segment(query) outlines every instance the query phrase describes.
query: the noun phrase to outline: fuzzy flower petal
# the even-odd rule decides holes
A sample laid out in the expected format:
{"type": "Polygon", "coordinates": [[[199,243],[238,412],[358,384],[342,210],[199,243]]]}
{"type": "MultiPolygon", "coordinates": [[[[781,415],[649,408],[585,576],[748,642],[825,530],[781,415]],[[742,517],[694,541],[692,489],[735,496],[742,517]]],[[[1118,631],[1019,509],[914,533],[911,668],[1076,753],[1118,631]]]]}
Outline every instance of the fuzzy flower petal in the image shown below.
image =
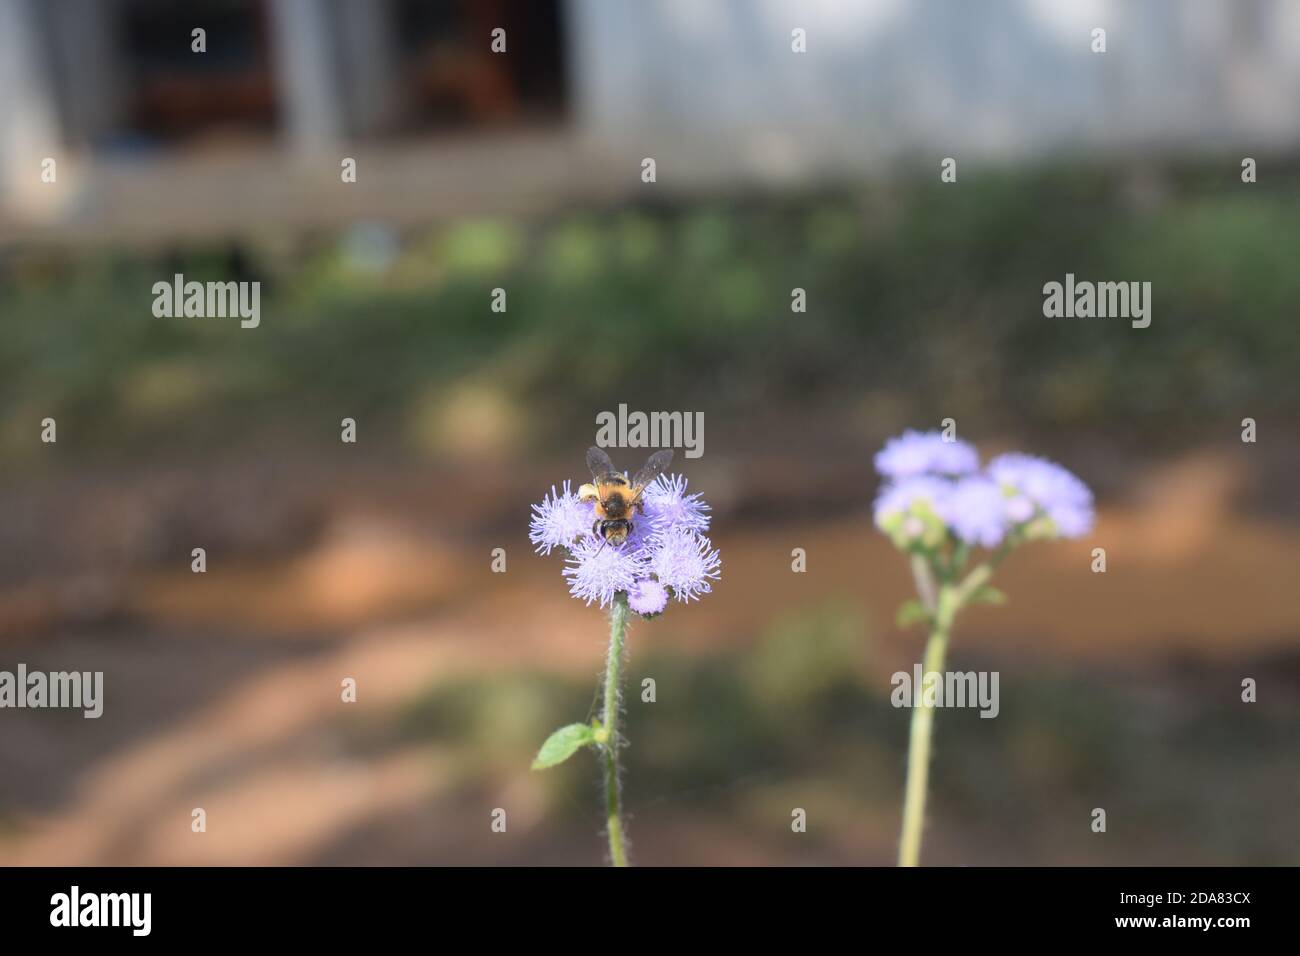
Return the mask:
{"type": "Polygon", "coordinates": [[[642,496],[645,513],[655,534],[662,534],[677,528],[683,528],[703,533],[708,530],[710,520],[709,507],[698,493],[687,494],[687,478],[677,475],[661,475],[656,481],[647,486],[642,496]]]}
{"type": "Polygon", "coordinates": [[[944,513],[954,488],[954,483],[945,479],[925,475],[921,475],[885,484],[877,496],[874,507],[874,518],[877,525],[881,525],[889,519],[899,515],[905,515],[915,510],[918,506],[926,506],[938,516],[944,513]]]}
{"type": "Polygon", "coordinates": [[[533,515],[530,521],[529,539],[539,554],[549,555],[555,547],[571,547],[575,541],[585,536],[590,536],[594,520],[593,505],[588,502],[582,502],[570,489],[570,481],[564,481],[562,491],[557,492],[554,486],[541,503],[532,506],[533,515]]]}
{"type": "Polygon", "coordinates": [[[654,541],[649,559],[650,568],[660,583],[670,589],[679,601],[687,602],[711,591],[710,581],[720,578],[720,554],[712,546],[708,538],[688,529],[679,528],[665,533],[654,541]]]}
{"type": "Polygon", "coordinates": [[[1039,510],[1050,519],[1058,535],[1069,538],[1080,537],[1092,529],[1095,516],[1092,493],[1082,481],[1068,470],[1044,458],[1018,453],[1010,453],[998,457],[989,463],[988,472],[1001,487],[1009,502],[1008,506],[1016,520],[1026,520],[1039,510]]]}
{"type": "Polygon", "coordinates": [[[941,515],[954,534],[967,545],[993,548],[1001,543],[1008,529],[1007,500],[996,481],[981,475],[965,477],[956,483],[941,508],[941,515]]]}
{"type": "Polygon", "coordinates": [[[637,581],[648,575],[646,554],[625,544],[614,547],[591,535],[580,540],[572,546],[562,573],[570,585],[570,594],[582,600],[589,605],[594,602],[603,608],[609,606],[617,592],[630,590],[637,581]]]}
{"type": "Polygon", "coordinates": [[[540,504],[533,505],[528,537],[539,553],[548,555],[557,547],[567,556],[562,571],[572,596],[603,608],[610,606],[619,592],[626,592],[630,609],[647,616],[663,612],[671,596],[685,603],[711,591],[711,582],[720,579],[720,555],[703,534],[710,524],[709,506],[698,493],[689,493],[686,477],[664,474],[646,487],[641,502],[644,512],[636,508],[630,516],[631,531],[619,545],[608,544],[593,530],[597,508],[592,502],[581,502],[567,480],[559,491],[554,486],[540,504]]]}
{"type": "Polygon", "coordinates": [[[888,440],[883,448],[874,458],[875,467],[882,476],[898,480],[921,475],[943,475],[956,476],[971,473],[978,469],[978,454],[972,445],[960,440],[946,441],[939,431],[922,433],[909,429],[902,435],[888,440]]]}
{"type": "Polygon", "coordinates": [[[650,615],[662,613],[666,607],[669,596],[666,588],[660,582],[650,579],[646,579],[637,582],[628,593],[628,601],[630,609],[637,614],[650,615]]]}
{"type": "Polygon", "coordinates": [[[955,486],[954,481],[929,475],[920,475],[892,482],[886,482],[878,494],[874,507],[874,519],[876,526],[890,537],[899,549],[909,549],[915,546],[936,547],[946,540],[948,533],[945,518],[955,486]]]}

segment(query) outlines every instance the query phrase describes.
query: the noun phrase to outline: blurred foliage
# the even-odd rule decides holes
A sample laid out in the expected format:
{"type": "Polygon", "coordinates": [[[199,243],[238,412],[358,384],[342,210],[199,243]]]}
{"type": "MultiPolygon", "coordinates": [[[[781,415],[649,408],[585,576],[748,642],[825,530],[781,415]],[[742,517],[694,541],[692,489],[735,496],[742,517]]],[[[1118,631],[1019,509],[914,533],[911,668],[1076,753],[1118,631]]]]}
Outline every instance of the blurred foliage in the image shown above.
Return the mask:
{"type": "Polygon", "coordinates": [[[84,432],[120,446],[165,441],[235,441],[260,428],[294,427],[330,413],[319,439],[336,441],[333,423],[345,415],[367,415],[368,430],[434,453],[480,442],[543,441],[551,428],[625,401],[636,407],[732,408],[897,393],[928,417],[934,408],[961,407],[991,423],[1091,425],[1132,418],[1158,419],[1163,433],[1228,408],[1300,410],[1300,337],[1294,317],[1300,274],[1289,266],[1300,252],[1300,178],[1282,172],[1246,187],[1229,171],[1097,169],[969,172],[958,186],[913,182],[834,193],[759,196],[577,211],[535,221],[469,220],[404,234],[370,222],[338,235],[153,252],[11,248],[0,259],[5,332],[0,360],[0,441],[12,448],[43,415],[70,415],[84,432]],[[1042,285],[1071,272],[1081,279],[1153,282],[1152,328],[1132,331],[1125,320],[1049,320],[1042,316],[1042,285]],[[157,319],[152,316],[152,284],[180,272],[189,280],[262,280],[262,327],[243,331],[235,319],[157,319]],[[789,310],[794,286],[808,290],[807,314],[789,310]],[[492,289],[507,290],[508,312],[490,311],[492,289]]]}

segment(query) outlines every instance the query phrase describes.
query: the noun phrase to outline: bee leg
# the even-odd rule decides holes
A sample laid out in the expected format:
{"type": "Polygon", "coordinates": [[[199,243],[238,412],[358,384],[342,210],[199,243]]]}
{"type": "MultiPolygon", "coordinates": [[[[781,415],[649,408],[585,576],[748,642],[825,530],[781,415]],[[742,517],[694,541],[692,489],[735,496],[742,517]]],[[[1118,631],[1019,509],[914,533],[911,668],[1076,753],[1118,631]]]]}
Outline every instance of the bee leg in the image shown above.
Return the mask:
{"type": "Polygon", "coordinates": [[[602,537],[601,533],[601,529],[602,521],[598,518],[594,523],[592,529],[592,534],[598,537],[602,537]]]}

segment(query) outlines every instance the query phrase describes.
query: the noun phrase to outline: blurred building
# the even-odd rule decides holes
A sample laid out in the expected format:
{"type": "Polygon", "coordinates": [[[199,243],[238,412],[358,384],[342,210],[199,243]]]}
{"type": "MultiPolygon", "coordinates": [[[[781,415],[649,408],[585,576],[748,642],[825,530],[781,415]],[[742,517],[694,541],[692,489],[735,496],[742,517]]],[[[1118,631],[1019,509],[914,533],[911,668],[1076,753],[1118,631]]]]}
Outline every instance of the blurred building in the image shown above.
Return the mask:
{"type": "Polygon", "coordinates": [[[251,223],[346,221],[362,213],[399,218],[638,188],[641,156],[655,155],[666,188],[755,178],[787,181],[874,170],[915,153],[1005,159],[1056,151],[1181,150],[1248,143],[1262,150],[1293,147],[1300,137],[1300,5],[1289,0],[984,0],[358,0],[0,0],[0,235],[12,238],[27,230],[122,236],[246,228],[251,223]],[[339,156],[354,156],[362,170],[351,196],[336,189],[339,156]],[[41,160],[58,159],[59,188],[41,182],[41,160]],[[1096,27],[1107,30],[1105,55],[1091,51],[1096,27]],[[505,30],[506,54],[489,48],[496,29],[505,30]],[[193,30],[205,30],[206,52],[193,51],[193,30]],[[804,30],[806,53],[792,50],[794,30],[804,30]]]}
{"type": "Polygon", "coordinates": [[[3,0],[3,40],[7,65],[6,108],[24,129],[6,129],[6,144],[12,149],[14,136],[54,136],[59,148],[88,148],[107,153],[154,148],[175,148],[203,137],[274,137],[305,146],[414,131],[426,127],[482,124],[519,118],[528,113],[555,114],[562,105],[558,0],[476,0],[472,3],[419,0],[19,0],[3,0]],[[488,34],[498,27],[517,38],[507,57],[491,54],[488,34]],[[205,30],[204,51],[195,51],[194,29],[205,30]]]}

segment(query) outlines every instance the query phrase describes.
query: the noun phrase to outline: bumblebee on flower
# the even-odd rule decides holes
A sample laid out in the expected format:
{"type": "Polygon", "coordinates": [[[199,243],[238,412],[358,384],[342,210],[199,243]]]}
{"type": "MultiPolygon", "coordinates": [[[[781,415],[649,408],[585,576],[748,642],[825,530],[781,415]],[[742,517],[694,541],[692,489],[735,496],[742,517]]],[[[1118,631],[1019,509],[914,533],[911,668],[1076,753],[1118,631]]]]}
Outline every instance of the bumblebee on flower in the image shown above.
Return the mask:
{"type": "Polygon", "coordinates": [[[568,480],[533,506],[528,537],[539,554],[548,555],[558,548],[564,552],[563,576],[573,597],[610,611],[610,641],[603,692],[603,718],[559,728],[544,742],[532,766],[542,770],[560,764],[586,745],[596,747],[603,755],[609,849],[613,865],[627,865],[620,808],[618,751],[623,741],[619,733],[619,674],[629,611],[649,620],[665,612],[671,599],[686,604],[708,593],[720,576],[721,558],[708,537],[710,510],[699,494],[689,492],[686,478],[664,473],[674,457],[671,451],[658,452],[632,477],[617,469],[603,449],[591,447],[586,461],[593,480],[574,491],[568,480]]]}
{"type": "Polygon", "coordinates": [[[607,609],[620,592],[625,593],[632,611],[646,617],[664,612],[670,597],[685,603],[711,591],[711,582],[719,578],[721,557],[704,533],[710,528],[709,507],[697,493],[689,493],[687,478],[662,473],[672,460],[672,451],[659,452],[631,479],[615,469],[606,452],[593,446],[587,454],[593,481],[574,492],[568,480],[533,507],[529,538],[539,554],[548,555],[558,547],[566,552],[563,574],[574,597],[607,609]]]}

